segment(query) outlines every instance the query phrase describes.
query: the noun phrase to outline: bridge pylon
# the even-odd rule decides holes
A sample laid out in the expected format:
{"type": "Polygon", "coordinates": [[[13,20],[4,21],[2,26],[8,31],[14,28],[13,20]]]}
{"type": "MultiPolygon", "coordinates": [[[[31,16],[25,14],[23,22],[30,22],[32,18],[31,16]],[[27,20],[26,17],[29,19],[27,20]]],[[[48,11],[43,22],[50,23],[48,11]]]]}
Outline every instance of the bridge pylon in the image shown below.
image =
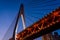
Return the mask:
{"type": "Polygon", "coordinates": [[[24,12],[24,7],[22,3],[20,6],[20,7],[17,17],[14,30],[13,31],[13,35],[11,39],[8,40],[16,40],[16,38],[18,27],[18,23],[20,16],[22,19],[23,28],[24,30],[26,28],[25,23],[24,12]]]}

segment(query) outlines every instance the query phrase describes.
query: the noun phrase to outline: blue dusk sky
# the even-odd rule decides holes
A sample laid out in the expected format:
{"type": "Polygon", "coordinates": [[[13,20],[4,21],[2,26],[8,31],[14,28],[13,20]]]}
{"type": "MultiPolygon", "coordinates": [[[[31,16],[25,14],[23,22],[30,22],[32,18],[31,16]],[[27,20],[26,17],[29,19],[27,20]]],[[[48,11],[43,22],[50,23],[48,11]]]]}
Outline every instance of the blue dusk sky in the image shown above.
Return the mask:
{"type": "MultiPolygon", "coordinates": [[[[26,23],[26,27],[27,27],[37,21],[45,16],[50,13],[54,10],[60,6],[60,0],[0,0],[0,40],[1,40],[9,40],[4,37],[9,34],[9,35],[13,34],[10,32],[13,31],[14,26],[13,28],[14,21],[16,20],[17,13],[18,14],[21,3],[23,3],[24,7],[24,14],[26,23]],[[7,33],[8,33],[8,34],[7,35],[7,33]],[[6,39],[4,39],[4,38],[5,38],[6,39]]],[[[21,17],[18,24],[19,24],[18,32],[22,31],[23,29],[21,19],[21,17]]],[[[36,39],[34,40],[42,40],[40,37],[36,39]]],[[[59,33],[60,30],[57,30],[57,31],[60,35],[60,31],[59,33]]]]}

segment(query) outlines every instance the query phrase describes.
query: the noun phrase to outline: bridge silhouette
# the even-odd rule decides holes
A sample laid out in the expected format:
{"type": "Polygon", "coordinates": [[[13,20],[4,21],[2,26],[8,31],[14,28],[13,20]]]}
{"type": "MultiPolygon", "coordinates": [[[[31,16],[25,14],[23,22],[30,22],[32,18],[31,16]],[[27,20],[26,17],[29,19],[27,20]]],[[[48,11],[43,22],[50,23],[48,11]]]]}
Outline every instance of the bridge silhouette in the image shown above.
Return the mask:
{"type": "Polygon", "coordinates": [[[60,29],[60,8],[57,9],[43,18],[30,26],[21,32],[17,34],[17,40],[29,40],[30,39],[31,40],[43,35],[53,31],[59,29],[60,29]]]}
{"type": "MultiPolygon", "coordinates": [[[[18,14],[13,21],[12,26],[11,24],[12,28],[13,29],[8,28],[13,31],[12,32],[11,34],[13,35],[9,35],[7,36],[10,38],[7,39],[12,40],[33,40],[41,36],[49,33],[54,31],[58,29],[60,29],[60,7],[57,8],[50,13],[48,15],[41,19],[29,26],[30,27],[25,28],[25,24],[24,15],[24,8],[23,4],[21,4],[20,9],[18,14]],[[22,17],[23,25],[24,30],[20,31],[22,32],[17,33],[17,30],[18,28],[17,29],[18,25],[17,27],[18,23],[20,17],[22,17]],[[12,36],[10,37],[8,36],[12,36]],[[13,26],[14,26],[14,27],[13,28],[13,26]]],[[[8,31],[8,34],[11,32],[9,31],[8,31]]],[[[5,36],[6,36],[6,35],[5,34],[5,36]]],[[[3,38],[3,40],[4,40],[4,39],[3,38]]]]}
{"type": "MultiPolygon", "coordinates": [[[[46,16],[38,21],[27,28],[25,29],[21,32],[16,35],[16,40],[32,40],[43,35],[51,32],[55,30],[60,29],[60,8],[58,8],[51,13],[46,16]]],[[[15,40],[15,33],[17,26],[18,21],[20,14],[23,14],[23,4],[22,4],[20,9],[20,13],[18,15],[15,26],[12,39],[9,40],[15,40]]]]}

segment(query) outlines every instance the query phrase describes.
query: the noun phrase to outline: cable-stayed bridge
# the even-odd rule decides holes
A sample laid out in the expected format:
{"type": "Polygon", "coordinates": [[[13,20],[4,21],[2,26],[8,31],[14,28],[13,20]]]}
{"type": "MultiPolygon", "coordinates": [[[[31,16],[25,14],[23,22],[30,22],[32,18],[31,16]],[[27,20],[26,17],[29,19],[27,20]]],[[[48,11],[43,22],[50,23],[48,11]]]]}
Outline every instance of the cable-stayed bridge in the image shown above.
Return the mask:
{"type": "MultiPolygon", "coordinates": [[[[21,32],[16,35],[16,40],[32,40],[38,37],[48,33],[58,29],[60,29],[60,8],[58,8],[55,10],[54,11],[43,18],[30,26],[29,27],[25,29],[21,32]]],[[[23,6],[21,6],[21,10],[23,14],[22,8],[23,10],[23,6]]],[[[12,40],[14,40],[15,37],[13,36],[12,40]]],[[[20,13],[21,13],[21,12],[20,11],[20,13]]],[[[16,30],[16,29],[15,28],[15,30],[16,30]]],[[[15,36],[15,33],[14,34],[15,36]]]]}
{"type": "MultiPolygon", "coordinates": [[[[26,28],[25,23],[25,22],[24,18],[25,20],[24,15],[24,8],[23,4],[21,4],[20,9],[18,14],[13,21],[12,26],[11,24],[12,28],[10,29],[11,28],[7,29],[9,30],[9,29],[13,31],[6,31],[9,32],[7,34],[9,35],[6,35],[3,37],[7,36],[10,38],[7,39],[14,40],[32,40],[36,38],[46,34],[55,30],[60,29],[60,8],[59,7],[54,10],[46,16],[39,20],[37,22],[26,28]],[[24,30],[20,31],[22,32],[17,33],[18,27],[18,23],[20,16],[22,19],[22,21],[24,30]],[[13,35],[10,35],[9,33],[12,32],[11,34],[13,35]],[[14,26],[14,27],[13,28],[13,26],[14,26]],[[11,36],[12,37],[10,37],[10,36],[11,36]]],[[[57,4],[52,4],[55,5],[57,4]]],[[[51,2],[50,0],[49,2],[51,2]]],[[[49,6],[50,6],[50,5],[49,4],[49,6]]],[[[44,6],[43,5],[43,7],[44,7],[44,6]]],[[[49,9],[48,8],[48,10],[49,10],[49,9]]],[[[6,38],[7,38],[8,37],[6,37],[6,38]]],[[[4,39],[3,38],[3,40],[4,40],[4,39]]]]}

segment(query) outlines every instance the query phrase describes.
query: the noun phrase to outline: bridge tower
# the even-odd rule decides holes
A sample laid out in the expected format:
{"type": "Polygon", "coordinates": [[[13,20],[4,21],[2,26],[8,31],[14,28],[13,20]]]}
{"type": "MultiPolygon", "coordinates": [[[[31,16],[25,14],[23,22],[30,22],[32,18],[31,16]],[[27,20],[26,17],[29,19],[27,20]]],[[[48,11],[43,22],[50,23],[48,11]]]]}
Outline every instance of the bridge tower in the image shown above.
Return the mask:
{"type": "Polygon", "coordinates": [[[11,39],[8,40],[16,40],[16,38],[18,27],[18,23],[20,16],[22,18],[23,28],[24,30],[26,28],[25,23],[24,12],[24,8],[23,4],[21,4],[17,17],[14,30],[13,31],[13,35],[11,39]]]}

